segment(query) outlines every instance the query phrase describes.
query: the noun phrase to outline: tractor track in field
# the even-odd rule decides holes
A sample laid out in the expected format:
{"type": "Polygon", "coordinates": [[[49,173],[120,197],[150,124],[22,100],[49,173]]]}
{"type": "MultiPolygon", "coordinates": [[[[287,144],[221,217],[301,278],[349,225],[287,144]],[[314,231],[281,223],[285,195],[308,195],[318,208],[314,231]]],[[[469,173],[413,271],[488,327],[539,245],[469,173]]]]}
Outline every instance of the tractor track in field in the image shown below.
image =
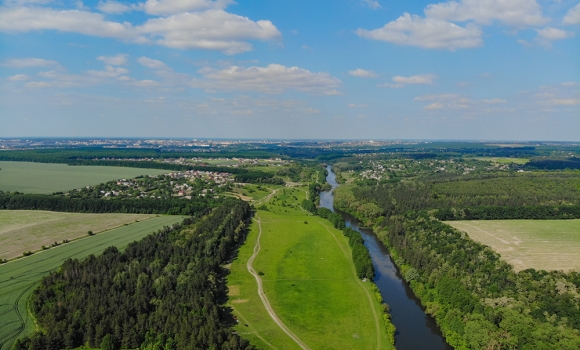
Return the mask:
{"type": "Polygon", "coordinates": [[[26,325],[23,317],[19,309],[19,303],[24,294],[26,294],[35,284],[31,284],[30,286],[21,292],[14,302],[12,309],[9,309],[7,312],[14,311],[18,317],[20,326],[7,336],[4,340],[0,342],[0,349],[3,349],[4,345],[16,339],[24,330],[26,325]]]}

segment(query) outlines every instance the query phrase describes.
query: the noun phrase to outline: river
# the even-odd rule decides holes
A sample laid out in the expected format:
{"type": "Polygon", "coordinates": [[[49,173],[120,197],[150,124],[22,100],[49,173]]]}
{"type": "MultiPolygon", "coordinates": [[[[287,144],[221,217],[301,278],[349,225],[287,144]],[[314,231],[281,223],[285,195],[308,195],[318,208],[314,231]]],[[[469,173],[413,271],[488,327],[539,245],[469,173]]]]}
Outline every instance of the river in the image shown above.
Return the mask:
{"type": "MultiPolygon", "coordinates": [[[[415,297],[407,282],[403,280],[392,260],[388,251],[371,230],[360,228],[358,220],[350,215],[337,211],[344,217],[347,227],[351,227],[360,233],[371,256],[375,271],[374,282],[378,287],[385,302],[390,306],[392,321],[397,329],[395,336],[395,345],[398,350],[449,350],[453,348],[447,344],[433,318],[425,313],[420,301],[415,297]]],[[[332,191],[321,192],[319,205],[334,211],[332,191]]],[[[332,190],[339,186],[336,180],[336,176],[328,165],[327,182],[332,186],[332,190]]]]}

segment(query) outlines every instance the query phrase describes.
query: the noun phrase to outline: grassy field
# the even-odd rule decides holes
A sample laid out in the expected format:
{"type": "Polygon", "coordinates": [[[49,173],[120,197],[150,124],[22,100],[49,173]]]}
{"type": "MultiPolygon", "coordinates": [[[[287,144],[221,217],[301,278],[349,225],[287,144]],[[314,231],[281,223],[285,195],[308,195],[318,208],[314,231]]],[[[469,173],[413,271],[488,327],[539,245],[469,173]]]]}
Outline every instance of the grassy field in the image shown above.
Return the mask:
{"type": "Polygon", "coordinates": [[[573,270],[580,271],[580,220],[487,220],[483,221],[451,221],[446,223],[466,233],[473,239],[491,247],[506,261],[512,265],[516,271],[532,268],[539,270],[561,270],[568,271],[573,270]]]}
{"type": "Polygon", "coordinates": [[[475,159],[483,161],[490,161],[495,163],[506,164],[512,163],[519,164],[525,164],[530,160],[526,158],[519,158],[499,157],[476,157],[475,159]]]}
{"type": "Polygon", "coordinates": [[[86,236],[89,230],[96,234],[100,232],[149,218],[156,215],[134,214],[88,214],[25,210],[0,210],[0,259],[10,259],[21,256],[23,252],[41,250],[43,245],[48,247],[55,242],[61,242],[65,239],[70,241],[77,238],[86,236]]]}
{"type": "Polygon", "coordinates": [[[167,173],[167,170],[149,169],[121,167],[89,166],[69,166],[65,164],[52,164],[25,162],[12,162],[0,161],[0,191],[16,191],[26,193],[32,193],[47,194],[79,188],[89,185],[96,185],[105,182],[123,178],[133,178],[140,175],[151,175],[167,173]]]}
{"type": "Polygon", "coordinates": [[[27,310],[27,301],[30,294],[42,277],[52,270],[57,269],[67,258],[74,258],[81,259],[91,254],[98,254],[108,247],[114,245],[122,249],[130,243],[164,227],[180,221],[184,218],[180,216],[163,216],[153,218],[72,242],[37,254],[0,265],[0,326],[0,350],[9,350],[16,338],[21,335],[34,332],[35,326],[27,310]]]}
{"type": "MultiPolygon", "coordinates": [[[[346,239],[339,230],[334,229],[328,221],[302,211],[297,203],[305,197],[304,186],[291,189],[280,189],[267,201],[268,211],[258,210],[262,226],[261,249],[253,264],[254,269],[263,273],[264,291],[276,313],[285,325],[311,349],[390,349],[384,326],[381,307],[374,297],[371,284],[360,281],[354,274],[350,248],[346,239]]],[[[276,325],[268,314],[258,295],[256,279],[247,271],[246,264],[253,251],[258,234],[258,224],[254,222],[248,238],[231,267],[228,283],[230,297],[229,304],[240,322],[236,327],[237,332],[259,347],[266,349],[299,349],[298,345],[276,325]]]]}

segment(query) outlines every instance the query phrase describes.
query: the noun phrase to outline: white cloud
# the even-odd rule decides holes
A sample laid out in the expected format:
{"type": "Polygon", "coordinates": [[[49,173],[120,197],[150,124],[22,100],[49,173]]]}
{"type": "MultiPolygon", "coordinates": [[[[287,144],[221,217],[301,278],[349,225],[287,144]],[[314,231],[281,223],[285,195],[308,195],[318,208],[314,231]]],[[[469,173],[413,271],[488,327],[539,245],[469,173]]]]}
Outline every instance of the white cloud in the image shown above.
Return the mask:
{"type": "Polygon", "coordinates": [[[144,11],[149,14],[158,15],[164,15],[180,13],[190,11],[195,11],[211,9],[225,9],[228,5],[233,3],[233,0],[218,0],[214,1],[210,0],[147,0],[143,6],[144,11]]]}
{"type": "Polygon", "coordinates": [[[98,77],[106,78],[113,77],[118,77],[125,74],[129,73],[130,72],[126,69],[121,67],[113,67],[109,65],[107,65],[103,71],[90,70],[86,73],[91,76],[98,77]]]}
{"type": "Polygon", "coordinates": [[[141,44],[147,44],[153,42],[159,45],[182,49],[199,49],[218,50],[228,54],[234,54],[252,50],[252,45],[245,40],[273,40],[278,38],[282,35],[275,26],[268,20],[253,21],[245,17],[236,15],[217,9],[193,13],[184,13],[164,18],[156,18],[147,20],[143,25],[135,26],[127,22],[122,23],[107,21],[103,14],[76,10],[56,10],[48,8],[33,8],[0,8],[0,32],[25,32],[37,30],[57,30],[67,32],[72,32],[101,37],[109,37],[131,41],[141,44]]]}
{"type": "Polygon", "coordinates": [[[218,50],[228,54],[235,54],[252,50],[252,45],[244,41],[249,39],[264,40],[270,40],[278,38],[281,34],[275,26],[268,20],[260,20],[255,22],[247,18],[229,13],[222,10],[209,10],[204,12],[192,13],[184,13],[164,18],[149,19],[143,26],[137,27],[140,33],[148,34],[154,37],[162,37],[155,41],[157,44],[173,48],[186,49],[201,49],[218,50]]]}
{"type": "Polygon", "coordinates": [[[20,81],[27,80],[30,78],[27,75],[23,74],[17,74],[12,76],[11,76],[7,78],[9,81],[20,81]]]}
{"type": "Polygon", "coordinates": [[[119,54],[115,56],[100,56],[96,59],[102,61],[106,64],[111,65],[124,65],[127,63],[127,59],[128,55],[126,54],[119,54]]]}
{"type": "Polygon", "coordinates": [[[574,24],[580,24],[580,3],[574,7],[569,10],[564,17],[562,21],[563,24],[573,25],[574,24]]]}
{"type": "Polygon", "coordinates": [[[67,32],[75,32],[83,34],[101,37],[130,38],[134,38],[135,34],[131,24],[106,21],[102,14],[76,10],[55,10],[47,8],[23,8],[6,8],[0,9],[0,31],[9,32],[26,32],[34,30],[57,30],[67,32]]]}
{"type": "Polygon", "coordinates": [[[341,94],[340,92],[334,89],[341,85],[341,81],[327,73],[322,72],[314,73],[298,67],[287,67],[277,64],[271,64],[265,67],[258,67],[254,66],[247,68],[232,66],[222,70],[218,70],[211,68],[204,68],[198,71],[204,76],[204,81],[194,81],[194,86],[220,90],[237,90],[254,91],[272,94],[282,93],[287,90],[294,90],[332,95],[341,94]]]}
{"type": "Polygon", "coordinates": [[[482,33],[478,27],[471,23],[467,24],[465,28],[449,22],[433,18],[423,18],[405,13],[396,20],[388,23],[383,27],[371,31],[359,28],[356,32],[359,36],[370,39],[385,41],[400,45],[404,45],[415,46],[430,49],[445,49],[453,51],[458,48],[470,48],[482,46],[482,41],[481,37],[482,33]]]}
{"type": "Polygon", "coordinates": [[[427,17],[448,21],[456,21],[463,22],[472,20],[481,24],[490,24],[495,20],[499,21],[507,25],[517,27],[537,26],[546,24],[550,19],[543,16],[541,6],[534,0],[462,0],[460,1],[449,1],[444,3],[432,4],[426,7],[424,12],[427,17]]]}
{"type": "Polygon", "coordinates": [[[401,88],[406,87],[404,86],[406,85],[398,83],[400,84],[383,83],[385,84],[378,84],[377,87],[382,88],[401,88]]]}
{"type": "Polygon", "coordinates": [[[60,65],[56,61],[37,58],[24,58],[22,59],[10,59],[5,61],[0,65],[12,68],[18,68],[39,67],[56,66],[60,65]]]}
{"type": "Polygon", "coordinates": [[[487,104],[503,104],[507,103],[507,100],[503,99],[495,98],[493,99],[485,99],[481,101],[482,103],[487,104]]]}
{"type": "Polygon", "coordinates": [[[567,106],[580,105],[580,99],[578,98],[569,98],[567,99],[551,99],[547,101],[547,104],[557,106],[567,106]]]}
{"type": "Polygon", "coordinates": [[[444,109],[444,105],[443,104],[439,102],[435,102],[435,103],[430,104],[423,107],[423,109],[430,110],[444,109]]]}
{"type": "Polygon", "coordinates": [[[97,9],[102,12],[109,14],[119,14],[130,11],[133,9],[131,7],[125,4],[115,1],[111,0],[109,0],[105,2],[100,1],[97,6],[97,9]]]}
{"type": "Polygon", "coordinates": [[[46,82],[31,82],[24,85],[28,88],[43,88],[50,87],[51,85],[50,83],[46,82]]]}
{"type": "Polygon", "coordinates": [[[154,87],[159,85],[159,83],[155,81],[151,80],[139,80],[129,83],[129,84],[136,87],[154,87]]]}
{"type": "Polygon", "coordinates": [[[374,0],[362,0],[361,2],[365,5],[372,9],[377,9],[382,8],[382,7],[378,1],[374,0]]]}
{"type": "Polygon", "coordinates": [[[348,75],[349,73],[350,75],[362,78],[374,78],[378,76],[374,71],[361,69],[354,69],[356,70],[352,70],[348,71],[348,75]]]}
{"type": "Polygon", "coordinates": [[[545,27],[547,28],[539,29],[541,30],[536,29],[538,35],[541,39],[550,40],[560,40],[572,37],[574,36],[574,32],[569,32],[559,29],[551,27],[545,27]]]}
{"type": "Polygon", "coordinates": [[[159,70],[162,69],[169,69],[169,68],[166,64],[161,61],[145,57],[141,57],[137,59],[137,62],[143,66],[153,69],[159,70]]]}
{"type": "Polygon", "coordinates": [[[393,82],[397,83],[398,84],[432,84],[433,80],[437,78],[437,76],[432,74],[427,74],[423,75],[418,75],[407,77],[400,76],[396,76],[392,78],[393,82]]]}

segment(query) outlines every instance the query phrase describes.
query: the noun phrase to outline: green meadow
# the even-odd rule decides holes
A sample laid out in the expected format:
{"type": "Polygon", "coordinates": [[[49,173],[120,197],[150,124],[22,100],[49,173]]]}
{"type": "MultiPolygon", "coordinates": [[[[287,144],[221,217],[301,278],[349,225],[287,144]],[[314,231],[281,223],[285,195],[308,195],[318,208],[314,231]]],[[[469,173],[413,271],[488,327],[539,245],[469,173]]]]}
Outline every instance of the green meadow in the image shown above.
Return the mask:
{"type": "Polygon", "coordinates": [[[19,336],[33,332],[35,328],[34,322],[27,310],[27,301],[32,291],[44,275],[57,268],[67,259],[72,258],[81,259],[91,254],[99,254],[106,248],[110,246],[116,246],[120,249],[124,249],[128,244],[160,229],[164,226],[168,226],[180,221],[185,217],[179,216],[160,216],[131,224],[93,236],[81,239],[20,259],[0,265],[0,350],[8,350],[19,336]]]}
{"type": "MultiPolygon", "coordinates": [[[[326,220],[302,211],[298,204],[305,197],[304,186],[291,189],[280,189],[266,203],[268,210],[258,210],[256,218],[260,217],[262,229],[261,249],[253,264],[254,269],[262,273],[264,291],[277,315],[287,327],[311,349],[385,349],[392,348],[388,341],[382,317],[382,308],[375,298],[371,283],[361,281],[355,276],[350,249],[346,238],[326,220]]],[[[256,279],[247,271],[246,264],[253,251],[258,235],[258,224],[254,221],[249,235],[237,258],[231,265],[231,273],[228,277],[229,303],[238,319],[236,331],[257,346],[266,349],[299,349],[298,345],[273,322],[258,296],[256,279]]]]}
{"type": "Polygon", "coordinates": [[[16,191],[26,193],[48,194],[58,192],[79,188],[89,185],[96,185],[105,182],[123,178],[133,178],[140,175],[155,175],[170,172],[166,170],[120,167],[94,166],[69,166],[65,164],[50,164],[44,163],[22,162],[0,161],[0,191],[16,191]]]}

